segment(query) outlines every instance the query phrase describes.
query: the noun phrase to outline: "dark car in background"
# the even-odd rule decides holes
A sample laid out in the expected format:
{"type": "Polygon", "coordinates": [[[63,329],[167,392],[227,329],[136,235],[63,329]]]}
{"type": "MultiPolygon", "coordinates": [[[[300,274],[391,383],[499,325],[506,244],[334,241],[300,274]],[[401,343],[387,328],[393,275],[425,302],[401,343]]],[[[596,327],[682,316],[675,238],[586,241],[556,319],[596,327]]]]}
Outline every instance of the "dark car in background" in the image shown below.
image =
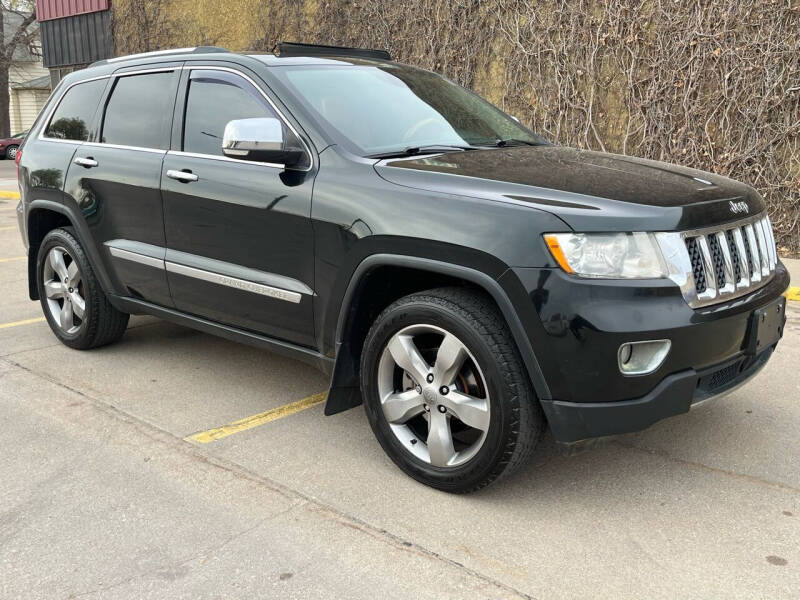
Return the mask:
{"type": "Polygon", "coordinates": [[[14,160],[16,157],[17,151],[28,132],[25,131],[4,139],[0,139],[0,158],[4,158],[10,160],[14,160]]]}
{"type": "Polygon", "coordinates": [[[325,412],[330,415],[363,403],[376,438],[394,462],[418,481],[453,493],[479,489],[523,463],[548,425],[558,443],[570,446],[600,437],[635,431],[735,389],[763,368],[782,335],[788,274],[778,255],[763,200],[752,187],[721,176],[653,161],[552,145],[477,95],[434,73],[393,62],[385,52],[282,44],[279,55],[242,55],[214,48],[160,52],[103,61],[63,78],[19,151],[19,225],[28,250],[29,292],[41,305],[54,334],[69,347],[88,350],[121,338],[131,314],[149,314],[304,360],[332,376],[325,412]]]}

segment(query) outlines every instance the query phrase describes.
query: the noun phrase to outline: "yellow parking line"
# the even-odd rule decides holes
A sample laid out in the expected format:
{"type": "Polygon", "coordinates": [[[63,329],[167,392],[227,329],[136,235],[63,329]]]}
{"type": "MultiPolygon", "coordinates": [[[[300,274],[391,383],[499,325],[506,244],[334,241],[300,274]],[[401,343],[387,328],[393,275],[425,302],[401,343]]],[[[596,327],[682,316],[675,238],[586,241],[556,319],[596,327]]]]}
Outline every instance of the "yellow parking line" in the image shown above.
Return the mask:
{"type": "Polygon", "coordinates": [[[46,320],[44,317],[38,317],[34,318],[12,322],[0,324],[0,329],[8,328],[30,324],[42,322],[46,320]]]}
{"type": "Polygon", "coordinates": [[[314,406],[323,402],[327,395],[325,391],[294,402],[239,420],[224,426],[188,436],[185,440],[200,443],[209,443],[236,433],[250,429],[291,415],[314,406]]]}
{"type": "Polygon", "coordinates": [[[18,256],[20,257],[0,258],[0,263],[14,261],[27,259],[27,257],[25,256],[18,256]]]}
{"type": "Polygon", "coordinates": [[[788,300],[796,301],[800,301],[800,287],[795,286],[793,287],[789,287],[785,295],[788,300]]]}
{"type": "Polygon", "coordinates": [[[11,199],[19,199],[20,197],[20,193],[18,192],[6,191],[0,191],[0,198],[11,199]]]}
{"type": "Polygon", "coordinates": [[[0,231],[12,230],[13,229],[18,229],[18,227],[16,226],[2,226],[4,227],[0,227],[0,231]]]}

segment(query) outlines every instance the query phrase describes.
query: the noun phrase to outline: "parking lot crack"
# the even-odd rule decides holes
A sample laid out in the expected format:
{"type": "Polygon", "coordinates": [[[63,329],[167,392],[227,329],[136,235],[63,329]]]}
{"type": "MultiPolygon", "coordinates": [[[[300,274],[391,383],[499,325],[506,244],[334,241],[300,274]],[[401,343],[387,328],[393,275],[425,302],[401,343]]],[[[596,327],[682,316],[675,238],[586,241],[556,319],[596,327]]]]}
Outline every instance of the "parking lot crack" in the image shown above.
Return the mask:
{"type": "Polygon", "coordinates": [[[111,590],[150,576],[159,576],[164,577],[168,574],[184,572],[189,564],[198,560],[207,560],[212,555],[220,551],[238,539],[256,530],[267,522],[278,518],[303,506],[306,502],[297,502],[283,510],[275,512],[266,517],[259,520],[253,525],[243,529],[220,542],[199,552],[165,565],[160,565],[110,584],[69,596],[72,599],[86,597],[98,594],[103,594],[111,590]]]}
{"type": "Polygon", "coordinates": [[[765,480],[754,476],[704,464],[699,462],[680,458],[670,455],[668,452],[655,448],[639,446],[621,441],[616,439],[613,443],[621,447],[644,453],[651,455],[655,455],[667,460],[681,464],[698,468],[714,473],[740,479],[758,485],[780,490],[787,491],[796,494],[800,494],[800,489],[794,487],[783,483],[765,480]]]}

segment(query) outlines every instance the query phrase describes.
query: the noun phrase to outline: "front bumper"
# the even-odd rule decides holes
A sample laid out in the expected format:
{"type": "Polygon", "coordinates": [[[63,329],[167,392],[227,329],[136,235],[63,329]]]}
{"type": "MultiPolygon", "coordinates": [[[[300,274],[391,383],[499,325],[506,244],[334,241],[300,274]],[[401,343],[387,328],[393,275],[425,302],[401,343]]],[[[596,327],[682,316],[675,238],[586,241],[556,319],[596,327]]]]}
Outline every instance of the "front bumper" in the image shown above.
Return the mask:
{"type": "Polygon", "coordinates": [[[587,439],[621,434],[642,430],[662,419],[688,412],[692,406],[727,394],[745,383],[762,369],[774,350],[774,346],[753,357],[741,357],[699,372],[691,369],[665,377],[651,392],[640,398],[618,402],[578,403],[549,400],[541,402],[557,442],[570,444],[587,439]]]}
{"type": "Polygon", "coordinates": [[[750,378],[766,363],[776,345],[750,353],[752,332],[751,324],[753,312],[777,299],[788,288],[789,278],[784,266],[779,262],[773,278],[758,290],[729,302],[699,309],[690,309],[673,283],[662,281],[611,281],[578,279],[552,269],[513,269],[538,317],[538,331],[528,331],[551,397],[540,399],[556,441],[570,443],[586,439],[641,430],[664,418],[687,412],[693,404],[722,394],[750,378]],[[619,369],[616,353],[623,342],[669,339],[673,345],[663,364],[653,372],[642,376],[624,376],[619,369]]]}

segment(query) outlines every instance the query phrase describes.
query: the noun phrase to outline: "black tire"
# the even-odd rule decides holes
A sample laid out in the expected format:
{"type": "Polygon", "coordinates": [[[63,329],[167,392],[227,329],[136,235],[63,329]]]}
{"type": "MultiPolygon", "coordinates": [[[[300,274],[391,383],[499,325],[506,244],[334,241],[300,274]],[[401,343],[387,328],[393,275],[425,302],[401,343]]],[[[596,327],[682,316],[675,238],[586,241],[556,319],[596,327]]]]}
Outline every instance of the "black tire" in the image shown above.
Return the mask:
{"type": "Polygon", "coordinates": [[[39,248],[37,256],[37,283],[40,300],[44,314],[53,332],[60,341],[71,348],[84,350],[98,347],[112,343],[120,339],[126,330],[130,314],[119,311],[111,305],[100,286],[86,255],[80,243],[75,236],[71,226],[52,230],[46,235],[39,248]],[[80,292],[85,303],[85,313],[77,331],[71,332],[64,330],[52,314],[45,291],[45,263],[48,253],[54,248],[62,248],[68,255],[69,260],[76,263],[81,274],[80,292]]]}
{"type": "Polygon", "coordinates": [[[378,316],[366,338],[361,360],[361,386],[367,417],[379,442],[389,457],[407,474],[426,485],[451,493],[465,493],[477,490],[510,473],[523,464],[533,450],[544,428],[545,419],[531,386],[518,351],[506,322],[490,298],[475,289],[453,287],[436,289],[407,296],[393,303],[378,316]],[[453,334],[464,344],[480,370],[488,388],[490,419],[483,443],[468,461],[457,466],[438,467],[415,456],[396,436],[384,415],[378,391],[379,364],[385,348],[395,334],[408,327],[417,324],[431,325],[453,334]]]}
{"type": "Polygon", "coordinates": [[[6,147],[5,154],[5,158],[9,160],[13,160],[15,159],[16,151],[18,150],[18,146],[16,145],[10,145],[6,147]]]}

